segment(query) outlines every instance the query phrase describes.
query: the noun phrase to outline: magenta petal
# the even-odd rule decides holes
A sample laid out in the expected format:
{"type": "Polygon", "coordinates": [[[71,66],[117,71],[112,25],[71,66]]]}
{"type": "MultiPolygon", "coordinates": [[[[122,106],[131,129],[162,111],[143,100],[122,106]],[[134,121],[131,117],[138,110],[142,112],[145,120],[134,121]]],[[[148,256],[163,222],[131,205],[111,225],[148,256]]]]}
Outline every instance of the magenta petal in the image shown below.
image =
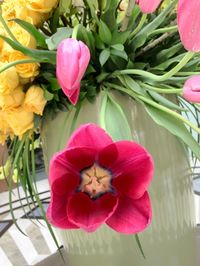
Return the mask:
{"type": "Polygon", "coordinates": [[[120,141],[115,143],[118,151],[118,157],[110,167],[113,175],[113,179],[112,183],[113,187],[117,188],[118,192],[123,194],[134,199],[140,198],[144,193],[147,189],[152,179],[154,167],[152,158],[150,154],[140,145],[136,143],[128,141],[120,141]]]}
{"type": "Polygon", "coordinates": [[[199,35],[200,29],[200,15],[199,17],[200,11],[200,1],[194,0],[179,0],[178,3],[177,15],[178,19],[178,28],[181,40],[186,50],[192,51],[195,52],[199,52],[200,50],[200,39],[199,35]]]}
{"type": "Polygon", "coordinates": [[[70,221],[86,231],[90,232],[94,231],[112,215],[116,208],[118,203],[118,198],[114,196],[109,193],[103,195],[97,199],[92,199],[87,195],[84,193],[80,192],[73,195],[69,200],[67,208],[67,213],[70,221]]]}
{"type": "Polygon", "coordinates": [[[75,147],[87,147],[92,148],[96,151],[99,151],[108,145],[112,143],[112,140],[110,136],[101,128],[94,124],[84,124],[76,130],[69,140],[67,146],[68,148],[75,147]]]}
{"type": "Polygon", "coordinates": [[[117,160],[118,156],[118,151],[117,147],[115,143],[112,143],[101,150],[98,155],[98,162],[100,165],[101,166],[105,168],[110,168],[111,165],[113,165],[113,163],[117,160]]]}
{"type": "Polygon", "coordinates": [[[200,103],[200,77],[198,74],[197,76],[193,76],[191,77],[185,82],[183,90],[183,94],[184,98],[190,102],[199,103],[200,103]]]}
{"type": "Polygon", "coordinates": [[[119,203],[117,208],[113,215],[106,221],[107,225],[109,226],[116,231],[120,233],[127,234],[132,234],[137,233],[142,231],[148,226],[151,221],[152,213],[150,200],[147,191],[140,199],[134,200],[127,197],[122,197],[119,199],[119,203]]]}
{"type": "Polygon", "coordinates": [[[80,85],[80,82],[84,75],[90,60],[90,52],[88,47],[81,41],[79,41],[80,53],[81,55],[79,59],[79,71],[75,84],[74,82],[74,87],[76,87],[79,83],[80,85]]]}
{"type": "Polygon", "coordinates": [[[71,148],[67,149],[64,153],[65,159],[70,165],[73,170],[74,168],[74,171],[79,172],[84,169],[89,167],[93,165],[95,161],[96,157],[96,153],[94,149],[86,147],[74,147],[76,148],[71,148]]]}
{"type": "Polygon", "coordinates": [[[144,13],[153,13],[158,7],[161,2],[161,0],[137,0],[136,2],[140,7],[141,11],[144,13]]]}
{"type": "Polygon", "coordinates": [[[55,154],[50,163],[49,176],[49,180],[51,187],[52,190],[59,195],[64,195],[71,191],[73,191],[79,186],[80,182],[80,177],[79,172],[72,169],[67,161],[65,157],[65,153],[63,152],[62,152],[55,154]]]}
{"type": "Polygon", "coordinates": [[[63,40],[59,45],[57,51],[57,61],[56,72],[59,84],[64,84],[65,86],[68,90],[72,89],[73,85],[75,82],[78,76],[79,72],[79,59],[81,51],[77,40],[70,38],[63,40]]]}
{"type": "Polygon", "coordinates": [[[77,102],[80,94],[80,84],[78,84],[77,89],[75,89],[74,93],[70,96],[68,96],[68,97],[70,101],[73,105],[76,105],[77,102]]]}
{"type": "Polygon", "coordinates": [[[68,220],[66,208],[67,204],[67,196],[61,196],[54,194],[52,194],[51,197],[51,202],[49,206],[48,207],[46,215],[49,222],[51,224],[59,228],[66,229],[78,228],[77,225],[76,225],[72,223],[68,220]]]}

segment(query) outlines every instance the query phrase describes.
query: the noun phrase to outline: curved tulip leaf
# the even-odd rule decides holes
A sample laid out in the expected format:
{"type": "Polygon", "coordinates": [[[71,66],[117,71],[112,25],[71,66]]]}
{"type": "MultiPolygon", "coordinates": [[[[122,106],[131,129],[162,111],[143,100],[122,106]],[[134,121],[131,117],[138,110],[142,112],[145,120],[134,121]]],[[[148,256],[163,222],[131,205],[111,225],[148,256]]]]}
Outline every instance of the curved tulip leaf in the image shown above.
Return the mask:
{"type": "Polygon", "coordinates": [[[42,48],[47,48],[46,41],[46,36],[44,34],[37,30],[37,28],[35,27],[30,23],[20,19],[14,19],[14,21],[18,24],[33,36],[37,42],[38,46],[40,46],[42,48]]]}
{"type": "Polygon", "coordinates": [[[154,107],[149,105],[150,104],[145,103],[145,108],[148,113],[157,124],[163,127],[169,131],[171,133],[176,136],[184,142],[191,150],[196,156],[199,160],[200,158],[200,148],[199,144],[193,137],[184,124],[181,122],[176,118],[161,110],[159,110],[154,107]]]}
{"type": "Polygon", "coordinates": [[[111,94],[106,93],[104,96],[100,113],[100,119],[101,125],[112,137],[115,141],[126,139],[127,140],[132,140],[132,136],[129,124],[127,119],[124,113],[122,108],[117,102],[111,95],[111,94]]]}
{"type": "Polygon", "coordinates": [[[0,39],[1,38],[6,42],[14,49],[20,51],[24,54],[37,60],[39,61],[37,62],[43,62],[47,63],[56,64],[56,52],[52,51],[43,50],[31,49],[28,48],[21,45],[21,44],[10,39],[9,38],[2,35],[0,35],[0,39]]]}

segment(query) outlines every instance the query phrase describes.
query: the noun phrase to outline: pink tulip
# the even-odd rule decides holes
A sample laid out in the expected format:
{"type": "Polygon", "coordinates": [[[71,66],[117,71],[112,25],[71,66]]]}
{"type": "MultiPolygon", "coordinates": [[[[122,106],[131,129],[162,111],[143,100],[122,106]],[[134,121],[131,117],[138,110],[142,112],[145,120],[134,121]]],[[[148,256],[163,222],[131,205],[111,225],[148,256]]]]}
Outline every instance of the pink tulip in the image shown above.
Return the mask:
{"type": "Polygon", "coordinates": [[[87,46],[81,41],[77,41],[76,39],[69,38],[62,41],[59,45],[57,51],[57,65],[56,72],[58,81],[63,91],[73,105],[77,103],[80,92],[80,83],[86,70],[90,60],[90,52],[87,46]]]}
{"type": "Polygon", "coordinates": [[[185,82],[183,90],[183,94],[184,98],[190,102],[196,103],[200,103],[200,76],[192,76],[185,82]]]}
{"type": "Polygon", "coordinates": [[[117,232],[128,234],[136,233],[145,229],[150,223],[152,214],[150,201],[147,189],[152,179],[153,171],[153,162],[149,153],[141,146],[135,142],[127,141],[123,141],[113,142],[109,135],[102,129],[93,124],[85,124],[75,131],[64,150],[54,155],[50,164],[50,169],[49,178],[51,190],[51,201],[47,211],[47,217],[50,223],[55,226],[60,228],[67,229],[80,228],[88,232],[96,231],[104,222],[117,232]]]}
{"type": "Polygon", "coordinates": [[[179,0],[178,5],[177,13],[178,15],[178,28],[181,40],[186,50],[192,51],[195,52],[199,52],[200,50],[200,20],[200,1],[198,0],[179,0]]]}
{"type": "Polygon", "coordinates": [[[136,3],[139,5],[142,12],[147,14],[152,13],[156,10],[161,2],[161,0],[136,0],[136,3]]]}

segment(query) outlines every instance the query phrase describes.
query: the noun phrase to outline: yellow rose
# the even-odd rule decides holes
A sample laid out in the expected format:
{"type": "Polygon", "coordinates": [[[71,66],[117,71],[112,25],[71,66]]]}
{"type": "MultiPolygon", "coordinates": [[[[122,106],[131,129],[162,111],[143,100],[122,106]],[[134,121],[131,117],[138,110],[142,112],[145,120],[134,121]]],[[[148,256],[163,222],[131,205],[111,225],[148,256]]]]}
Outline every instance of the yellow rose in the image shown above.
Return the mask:
{"type": "Polygon", "coordinates": [[[7,140],[8,135],[2,134],[0,131],[0,144],[5,144],[6,138],[7,140]]]}
{"type": "MultiPolygon", "coordinates": [[[[17,71],[15,67],[12,67],[0,73],[0,93],[4,94],[8,94],[12,93],[14,89],[18,86],[19,82],[19,77],[17,73],[17,71]]],[[[0,66],[1,68],[7,62],[3,63],[1,61],[0,66]]]]}
{"type": "Polygon", "coordinates": [[[45,21],[48,17],[46,14],[42,14],[42,13],[31,10],[30,10],[26,7],[24,7],[19,9],[16,15],[16,17],[27,21],[27,17],[31,18],[32,22],[29,22],[32,24],[36,26],[40,25],[41,23],[45,21]]]}
{"type": "Polygon", "coordinates": [[[58,3],[58,0],[47,0],[49,1],[45,0],[27,0],[27,8],[31,10],[43,13],[47,13],[51,11],[58,3]]]}
{"type": "Polygon", "coordinates": [[[23,100],[24,100],[25,94],[23,91],[22,87],[20,86],[14,90],[12,94],[0,94],[0,109],[1,107],[3,111],[18,107],[22,104],[23,100]]]}
{"type": "MultiPolygon", "coordinates": [[[[29,48],[35,49],[36,47],[36,41],[34,37],[21,27],[17,24],[16,23],[12,25],[11,30],[14,35],[20,44],[29,48]]],[[[5,61],[8,58],[11,53],[15,52],[15,51],[8,43],[4,42],[2,46],[2,50],[1,55],[4,59],[5,61]]]]}
{"type": "Polygon", "coordinates": [[[15,6],[15,2],[17,1],[13,0],[13,1],[8,0],[4,0],[1,6],[2,10],[2,14],[4,18],[4,19],[9,20],[11,20],[17,17],[15,15],[16,13],[15,6]]]}
{"type": "Polygon", "coordinates": [[[33,128],[34,124],[33,123],[34,116],[33,112],[27,112],[23,107],[19,107],[14,109],[13,109],[6,112],[5,117],[6,115],[6,119],[9,125],[12,129],[15,135],[19,136],[20,137],[28,130],[33,128]]]}
{"type": "Polygon", "coordinates": [[[47,102],[45,98],[44,97],[44,92],[42,88],[38,86],[34,85],[33,84],[28,90],[25,96],[25,100],[24,101],[23,106],[26,111],[33,112],[39,115],[42,115],[43,113],[44,108],[47,102]]]}
{"type": "MultiPolygon", "coordinates": [[[[29,10],[26,5],[26,0],[4,0],[3,4],[2,5],[2,12],[4,19],[9,20],[11,20],[17,18],[30,22],[31,24],[38,25],[45,19],[44,16],[41,15],[41,13],[33,11],[34,10],[29,10]],[[31,19],[32,21],[29,20],[31,19]]],[[[11,26],[15,23],[12,21],[11,21],[7,23],[9,24],[7,25],[11,26]]]]}
{"type": "MultiPolygon", "coordinates": [[[[1,23],[0,28],[0,35],[4,35],[5,37],[5,30],[3,26],[2,25],[1,23]]],[[[1,37],[0,39],[0,50],[2,50],[4,43],[3,39],[1,37]]]]}
{"type": "MultiPolygon", "coordinates": [[[[39,64],[37,63],[28,63],[24,64],[19,64],[15,66],[16,68],[16,70],[20,77],[25,79],[29,78],[33,78],[39,74],[39,64]]],[[[26,56],[22,53],[14,50],[10,55],[9,58],[9,62],[15,61],[17,60],[21,60],[30,59],[30,57],[26,56]]]]}
{"type": "Polygon", "coordinates": [[[0,144],[4,144],[8,136],[13,133],[11,128],[7,122],[6,120],[5,113],[2,111],[0,111],[0,144]]]}

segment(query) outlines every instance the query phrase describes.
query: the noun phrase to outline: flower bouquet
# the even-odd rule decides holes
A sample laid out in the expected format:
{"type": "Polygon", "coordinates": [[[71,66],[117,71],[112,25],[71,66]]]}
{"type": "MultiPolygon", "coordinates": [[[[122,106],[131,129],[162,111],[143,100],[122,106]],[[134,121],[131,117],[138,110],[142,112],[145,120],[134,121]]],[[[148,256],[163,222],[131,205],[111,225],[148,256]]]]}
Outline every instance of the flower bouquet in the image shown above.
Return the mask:
{"type": "MultiPolygon", "coordinates": [[[[1,169],[8,183],[11,203],[13,177],[40,207],[52,235],[56,241],[51,225],[60,230],[60,237],[63,241],[69,257],[69,265],[103,265],[147,265],[139,251],[146,256],[148,265],[195,265],[194,235],[193,237],[194,222],[191,183],[191,168],[188,163],[188,155],[195,166],[200,158],[199,135],[200,89],[200,39],[198,35],[200,28],[199,12],[200,5],[198,0],[154,0],[150,1],[144,0],[85,0],[81,1],[59,0],[4,0],[1,5],[0,47],[1,51],[0,72],[0,143],[8,145],[9,155],[7,162],[1,169]],[[36,145],[42,145],[51,191],[51,201],[46,214],[40,201],[37,191],[35,168],[35,149],[36,145]],[[147,191],[151,182],[150,197],[147,191]]],[[[14,213],[10,204],[12,217],[16,224],[14,213]]]]}

